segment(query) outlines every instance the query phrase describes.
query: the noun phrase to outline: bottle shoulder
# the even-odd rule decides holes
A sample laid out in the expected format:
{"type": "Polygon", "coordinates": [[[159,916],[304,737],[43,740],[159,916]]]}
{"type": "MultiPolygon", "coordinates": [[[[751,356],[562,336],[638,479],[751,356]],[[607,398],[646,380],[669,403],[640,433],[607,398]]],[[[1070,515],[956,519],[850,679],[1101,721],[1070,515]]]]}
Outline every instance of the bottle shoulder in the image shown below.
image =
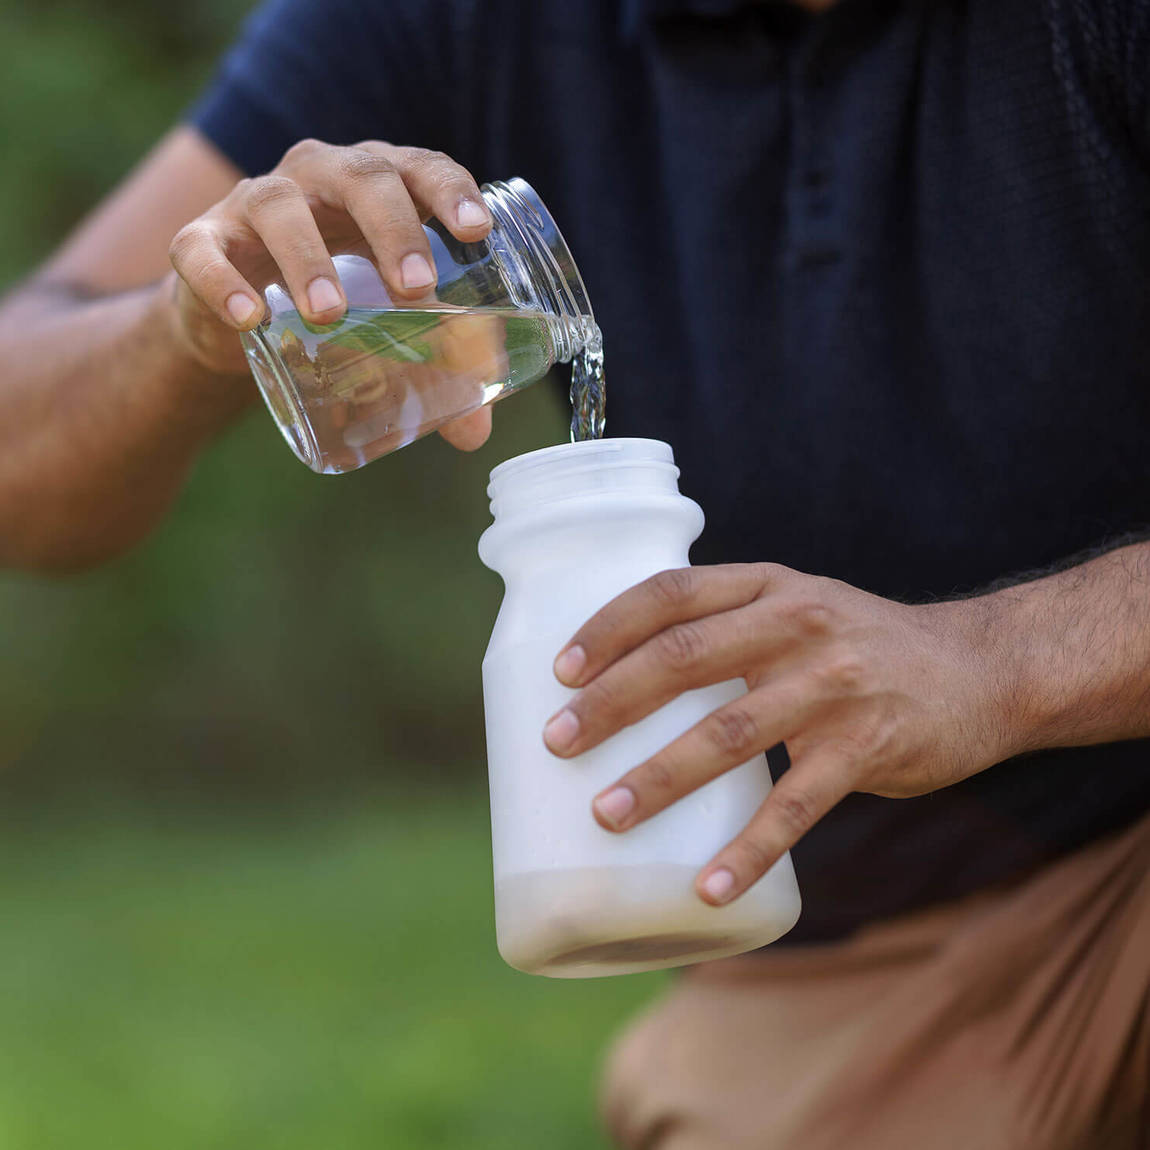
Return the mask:
{"type": "Polygon", "coordinates": [[[483,563],[506,577],[514,569],[537,564],[582,566],[619,564],[633,566],[651,562],[655,556],[676,555],[676,565],[685,565],[688,548],[703,530],[703,513],[697,504],[684,496],[659,493],[638,495],[624,500],[612,495],[594,496],[557,501],[510,516],[498,517],[480,538],[479,553],[483,563]]]}

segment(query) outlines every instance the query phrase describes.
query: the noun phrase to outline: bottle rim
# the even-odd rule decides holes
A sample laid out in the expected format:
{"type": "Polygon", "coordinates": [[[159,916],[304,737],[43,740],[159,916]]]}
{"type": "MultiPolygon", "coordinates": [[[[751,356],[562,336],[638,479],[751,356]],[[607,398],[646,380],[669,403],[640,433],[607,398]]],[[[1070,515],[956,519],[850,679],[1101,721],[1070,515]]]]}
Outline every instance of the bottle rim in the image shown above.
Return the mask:
{"type": "Polygon", "coordinates": [[[493,517],[498,520],[511,514],[570,499],[585,498],[599,494],[629,492],[680,498],[678,488],[679,468],[675,465],[671,447],[663,441],[639,438],[618,438],[574,442],[535,450],[503,462],[492,470],[487,490],[493,517]]]}

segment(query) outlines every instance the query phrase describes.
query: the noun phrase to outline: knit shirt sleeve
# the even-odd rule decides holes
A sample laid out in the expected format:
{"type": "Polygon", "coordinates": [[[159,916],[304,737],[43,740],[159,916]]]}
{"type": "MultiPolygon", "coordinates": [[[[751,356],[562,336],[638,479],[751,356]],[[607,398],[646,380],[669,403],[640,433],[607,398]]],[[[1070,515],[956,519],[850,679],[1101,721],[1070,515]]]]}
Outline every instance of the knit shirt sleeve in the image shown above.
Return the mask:
{"type": "Polygon", "coordinates": [[[463,0],[266,0],[251,16],[187,119],[243,171],[251,175],[270,170],[293,143],[308,136],[347,145],[363,139],[382,139],[443,150],[465,162],[470,146],[474,71],[468,49],[474,3],[463,0]]]}

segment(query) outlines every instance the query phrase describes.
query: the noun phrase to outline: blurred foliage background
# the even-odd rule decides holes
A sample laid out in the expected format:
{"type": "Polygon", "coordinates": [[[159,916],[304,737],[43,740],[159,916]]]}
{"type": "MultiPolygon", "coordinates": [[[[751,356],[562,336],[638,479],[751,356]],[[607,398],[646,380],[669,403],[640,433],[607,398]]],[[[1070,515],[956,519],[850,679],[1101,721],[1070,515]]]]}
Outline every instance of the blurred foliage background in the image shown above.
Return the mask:
{"type": "MultiPolygon", "coordinates": [[[[178,506],[158,534],[130,556],[93,574],[58,581],[0,574],[0,1148],[271,1147],[585,1147],[596,1144],[590,1101],[599,1049],[614,1025],[653,988],[648,978],[565,985],[527,978],[501,966],[493,942],[479,663],[501,592],[474,552],[487,518],[485,475],[502,458],[562,439],[564,418],[556,389],[538,387],[497,409],[494,439],[473,457],[430,439],[347,477],[316,478],[292,458],[261,408],[205,455],[178,506]]],[[[137,0],[0,1],[0,289],[16,284],[188,107],[251,4],[217,0],[165,5],[137,0]]]]}

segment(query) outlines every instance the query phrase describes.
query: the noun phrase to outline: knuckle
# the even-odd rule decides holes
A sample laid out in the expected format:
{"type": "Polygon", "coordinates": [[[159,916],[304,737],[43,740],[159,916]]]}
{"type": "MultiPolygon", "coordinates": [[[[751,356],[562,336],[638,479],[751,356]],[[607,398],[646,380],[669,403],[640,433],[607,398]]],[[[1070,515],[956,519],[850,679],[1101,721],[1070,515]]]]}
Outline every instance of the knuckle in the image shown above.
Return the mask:
{"type": "Polygon", "coordinates": [[[415,173],[424,174],[434,173],[446,165],[453,165],[453,161],[442,151],[414,147],[406,150],[404,158],[406,167],[415,173]]]}
{"type": "Polygon", "coordinates": [[[758,725],[752,714],[743,706],[730,706],[710,714],[705,722],[705,735],[709,742],[724,756],[737,757],[741,755],[748,757],[757,750],[758,725]]]}
{"type": "Polygon", "coordinates": [[[284,154],[281,164],[289,164],[310,157],[326,149],[330,146],[314,137],[308,137],[295,142],[284,154]]]}
{"type": "Polygon", "coordinates": [[[230,267],[225,259],[218,256],[210,256],[198,262],[194,270],[195,274],[193,278],[197,279],[206,286],[214,284],[221,286],[226,284],[230,267]]]}
{"type": "Polygon", "coordinates": [[[685,623],[668,628],[657,637],[656,644],[660,661],[673,670],[681,671],[691,668],[705,657],[708,644],[702,629],[695,623],[685,623]]]}
{"type": "Polygon", "coordinates": [[[290,283],[295,292],[318,276],[332,277],[333,270],[329,256],[321,244],[312,246],[300,241],[292,241],[277,249],[276,259],[285,277],[285,283],[290,283]]]}
{"type": "Polygon", "coordinates": [[[812,795],[808,792],[795,786],[776,789],[771,798],[771,805],[777,818],[789,840],[794,841],[806,833],[817,821],[818,807],[812,795]]]}
{"type": "Polygon", "coordinates": [[[782,608],[784,618],[796,634],[803,639],[810,640],[825,638],[833,629],[834,618],[833,613],[827,605],[817,598],[806,597],[793,600],[782,608]]]}
{"type": "Polygon", "coordinates": [[[348,181],[360,181],[391,177],[396,174],[396,167],[388,158],[378,153],[358,148],[346,149],[340,161],[340,175],[348,181]]]}
{"type": "Polygon", "coordinates": [[[839,758],[850,764],[855,764],[884,755],[888,752],[895,741],[897,722],[891,714],[881,713],[862,719],[856,719],[851,726],[839,734],[834,747],[839,758]]]}
{"type": "Polygon", "coordinates": [[[855,724],[849,729],[836,736],[830,744],[830,748],[838,760],[850,768],[856,768],[870,758],[876,746],[874,730],[866,726],[855,724]]]}
{"type": "Polygon", "coordinates": [[[209,233],[207,227],[199,221],[194,221],[181,228],[172,239],[169,246],[169,256],[173,264],[177,267],[186,262],[196,249],[202,247],[209,238],[209,233]]]}
{"type": "Polygon", "coordinates": [[[609,676],[601,676],[583,690],[582,706],[579,708],[583,713],[581,717],[586,718],[592,715],[603,717],[612,717],[621,703],[619,693],[609,676]]]}
{"type": "Polygon", "coordinates": [[[730,849],[737,860],[736,865],[737,872],[747,876],[759,876],[764,874],[774,860],[775,853],[770,844],[763,840],[761,835],[748,831],[735,840],[730,849]]]}
{"type": "Polygon", "coordinates": [[[694,587],[694,577],[690,568],[664,570],[651,578],[648,582],[649,593],[656,602],[665,607],[678,607],[690,600],[694,587]]]}
{"type": "Polygon", "coordinates": [[[793,570],[781,564],[770,562],[760,562],[753,565],[756,576],[765,588],[774,587],[779,587],[795,574],[793,570]]]}
{"type": "Polygon", "coordinates": [[[245,199],[249,215],[254,216],[264,213],[269,209],[281,207],[285,204],[303,199],[303,191],[296,182],[288,177],[269,174],[252,180],[246,190],[245,199]]]}
{"type": "Polygon", "coordinates": [[[654,759],[645,764],[635,781],[640,788],[646,791],[664,795],[671,793],[675,790],[676,782],[676,777],[675,773],[668,763],[661,759],[654,759]]]}
{"type": "Polygon", "coordinates": [[[469,172],[450,156],[441,151],[431,151],[419,149],[413,158],[408,169],[410,174],[432,188],[436,194],[444,194],[473,191],[475,183],[469,172]]]}
{"type": "Polygon", "coordinates": [[[821,691],[834,695],[852,695],[860,693],[864,687],[866,679],[866,664],[853,650],[841,649],[833,652],[824,660],[815,672],[817,683],[821,691]]]}

